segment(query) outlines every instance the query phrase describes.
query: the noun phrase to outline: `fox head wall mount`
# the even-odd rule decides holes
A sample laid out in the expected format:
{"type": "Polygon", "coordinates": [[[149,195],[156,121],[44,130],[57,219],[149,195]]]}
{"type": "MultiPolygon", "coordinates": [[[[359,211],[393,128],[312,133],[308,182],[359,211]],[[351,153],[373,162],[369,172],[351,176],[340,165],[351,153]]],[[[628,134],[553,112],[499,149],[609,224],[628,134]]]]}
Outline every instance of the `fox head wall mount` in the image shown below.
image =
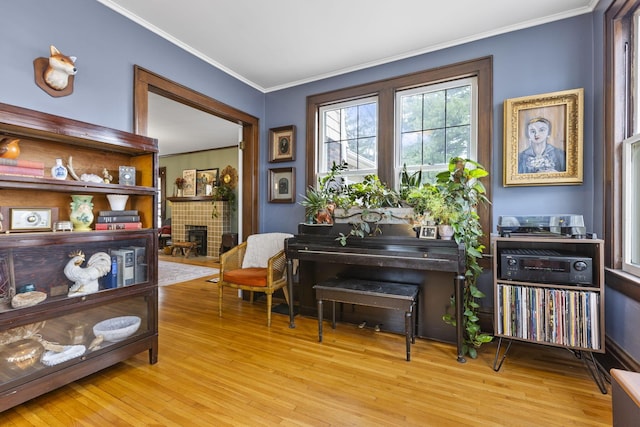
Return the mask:
{"type": "Polygon", "coordinates": [[[50,45],[50,54],[49,58],[43,57],[36,58],[33,62],[35,83],[42,89],[50,95],[54,97],[58,97],[67,96],[73,93],[73,87],[74,77],[78,70],[75,65],[76,57],[62,54],[55,46],[50,45]]]}

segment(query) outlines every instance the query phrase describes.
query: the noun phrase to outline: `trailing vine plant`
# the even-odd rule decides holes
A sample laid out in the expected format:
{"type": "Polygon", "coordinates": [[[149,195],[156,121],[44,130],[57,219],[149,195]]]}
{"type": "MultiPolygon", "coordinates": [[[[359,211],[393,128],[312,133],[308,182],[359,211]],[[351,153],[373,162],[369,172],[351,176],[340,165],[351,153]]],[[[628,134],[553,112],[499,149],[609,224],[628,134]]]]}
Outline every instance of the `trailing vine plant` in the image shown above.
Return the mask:
{"type": "MultiPolygon", "coordinates": [[[[443,194],[449,205],[454,206],[458,213],[458,218],[451,224],[454,229],[454,238],[458,244],[464,244],[466,251],[465,287],[463,293],[463,328],[465,332],[463,352],[473,358],[477,358],[477,348],[493,339],[491,335],[481,331],[478,314],[479,305],[477,300],[486,296],[477,288],[477,280],[482,271],[479,261],[485,248],[480,242],[483,232],[477,210],[479,203],[490,203],[486,196],[486,189],[479,179],[488,175],[487,171],[478,163],[469,159],[455,157],[450,160],[447,171],[443,171],[437,175],[435,185],[439,192],[443,194]]],[[[444,322],[456,326],[455,315],[448,312],[443,317],[444,322]]],[[[451,297],[451,307],[455,312],[455,298],[451,297]]]]}

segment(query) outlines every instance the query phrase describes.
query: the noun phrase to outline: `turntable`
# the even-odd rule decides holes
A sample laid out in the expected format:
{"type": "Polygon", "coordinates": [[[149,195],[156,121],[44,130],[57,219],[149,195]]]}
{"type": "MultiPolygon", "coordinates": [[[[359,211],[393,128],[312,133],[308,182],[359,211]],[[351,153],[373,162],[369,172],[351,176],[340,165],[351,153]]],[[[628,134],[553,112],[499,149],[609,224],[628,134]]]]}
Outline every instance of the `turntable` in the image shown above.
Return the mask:
{"type": "Polygon", "coordinates": [[[560,214],[556,215],[542,215],[536,216],[532,215],[518,216],[500,216],[498,222],[497,230],[502,237],[508,237],[513,234],[540,237],[564,237],[581,239],[587,237],[583,216],[576,214],[560,214]]]}

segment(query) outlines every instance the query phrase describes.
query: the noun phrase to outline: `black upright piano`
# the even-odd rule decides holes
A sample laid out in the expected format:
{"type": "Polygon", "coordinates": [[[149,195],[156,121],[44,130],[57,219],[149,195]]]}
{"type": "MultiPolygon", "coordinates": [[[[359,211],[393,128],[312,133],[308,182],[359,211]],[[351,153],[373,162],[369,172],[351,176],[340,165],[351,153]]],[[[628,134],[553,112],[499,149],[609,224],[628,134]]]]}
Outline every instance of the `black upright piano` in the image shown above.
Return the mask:
{"type": "MultiPolygon", "coordinates": [[[[337,239],[340,232],[347,234],[350,229],[348,224],[321,226],[299,224],[299,234],[285,241],[285,250],[287,258],[288,288],[291,303],[289,307],[290,327],[295,328],[294,304],[296,300],[300,313],[317,317],[317,307],[313,285],[333,277],[354,278],[416,284],[420,286],[422,296],[419,303],[418,336],[441,339],[433,336],[433,329],[443,328],[452,331],[457,347],[457,360],[464,363],[462,348],[463,339],[462,298],[464,285],[465,257],[464,245],[459,245],[453,240],[419,239],[413,231],[405,226],[390,225],[382,226],[382,234],[364,238],[350,236],[345,247],[337,239]],[[453,293],[456,300],[456,328],[444,324],[442,317],[453,293]],[[431,302],[438,299],[442,301],[434,306],[431,302]],[[432,297],[439,292],[440,297],[432,297]]],[[[394,319],[384,319],[390,325],[394,319]]],[[[374,315],[386,316],[381,312],[374,315]]]]}

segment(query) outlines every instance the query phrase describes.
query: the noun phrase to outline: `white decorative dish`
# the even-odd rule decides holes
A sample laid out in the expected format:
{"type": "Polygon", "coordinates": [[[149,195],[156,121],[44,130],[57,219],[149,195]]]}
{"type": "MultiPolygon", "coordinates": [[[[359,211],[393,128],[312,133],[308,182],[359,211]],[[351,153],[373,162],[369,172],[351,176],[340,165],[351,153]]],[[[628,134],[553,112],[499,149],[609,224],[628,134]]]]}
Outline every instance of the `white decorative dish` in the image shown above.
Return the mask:
{"type": "Polygon", "coordinates": [[[85,353],[86,349],[85,345],[72,345],[70,346],[65,346],[63,352],[57,352],[49,350],[45,352],[42,356],[41,361],[44,365],[49,366],[53,366],[81,356],[85,353]]]}
{"type": "Polygon", "coordinates": [[[94,325],[93,330],[95,337],[103,336],[105,341],[114,342],[123,340],[134,334],[139,329],[141,322],[141,318],[137,316],[120,316],[102,321],[94,325]]]}

